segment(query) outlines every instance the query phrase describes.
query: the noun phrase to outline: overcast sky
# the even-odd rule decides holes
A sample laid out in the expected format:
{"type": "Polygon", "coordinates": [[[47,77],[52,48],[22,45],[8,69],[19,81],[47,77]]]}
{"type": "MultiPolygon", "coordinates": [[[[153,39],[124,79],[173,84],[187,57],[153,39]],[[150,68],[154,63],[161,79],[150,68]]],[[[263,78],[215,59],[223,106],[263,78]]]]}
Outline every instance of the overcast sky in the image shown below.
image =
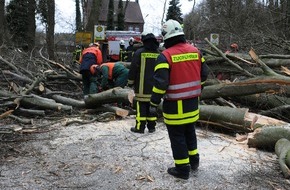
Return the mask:
{"type": "MultiPolygon", "coordinates": [[[[144,29],[149,30],[147,31],[152,32],[158,36],[161,26],[160,22],[162,17],[163,12],[163,8],[165,0],[139,0],[139,2],[141,9],[145,22],[144,29]]],[[[75,20],[75,0],[55,0],[56,4],[56,29],[55,27],[56,32],[72,32],[74,28],[75,20]]],[[[183,14],[186,14],[190,12],[193,6],[193,1],[189,2],[188,0],[180,0],[181,10],[183,14]]],[[[167,5],[166,10],[168,9],[168,5],[170,0],[167,0],[167,5]]],[[[199,0],[196,1],[199,2],[199,0]]]]}

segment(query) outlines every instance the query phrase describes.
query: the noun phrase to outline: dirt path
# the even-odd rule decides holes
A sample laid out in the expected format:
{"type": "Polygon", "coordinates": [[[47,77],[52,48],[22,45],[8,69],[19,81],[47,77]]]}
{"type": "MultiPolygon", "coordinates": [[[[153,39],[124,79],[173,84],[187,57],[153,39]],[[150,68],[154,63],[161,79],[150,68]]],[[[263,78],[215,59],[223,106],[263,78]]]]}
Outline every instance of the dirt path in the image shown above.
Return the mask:
{"type": "Polygon", "coordinates": [[[290,185],[289,180],[284,179],[280,171],[276,155],[272,153],[259,151],[255,149],[249,149],[246,145],[236,142],[234,138],[227,135],[216,133],[197,128],[198,144],[201,160],[199,171],[190,174],[190,180],[179,180],[167,174],[166,169],[174,165],[166,129],[163,123],[159,123],[156,133],[150,134],[146,132],[144,135],[131,133],[130,128],[135,122],[132,117],[120,120],[106,123],[98,123],[86,125],[64,127],[60,124],[50,127],[56,129],[49,132],[34,135],[22,136],[23,143],[8,143],[1,142],[0,151],[0,189],[9,190],[35,189],[40,190],[57,189],[122,190],[141,189],[139,190],[192,189],[210,190],[215,189],[276,189],[283,190],[289,189],[290,185]]]}

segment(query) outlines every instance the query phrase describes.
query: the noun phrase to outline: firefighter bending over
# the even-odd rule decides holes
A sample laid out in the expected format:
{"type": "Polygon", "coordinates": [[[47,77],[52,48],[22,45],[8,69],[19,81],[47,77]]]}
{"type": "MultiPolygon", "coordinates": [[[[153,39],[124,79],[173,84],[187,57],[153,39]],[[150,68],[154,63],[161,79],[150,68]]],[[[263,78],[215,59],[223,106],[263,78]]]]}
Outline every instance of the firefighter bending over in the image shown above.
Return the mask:
{"type": "Polygon", "coordinates": [[[116,87],[120,87],[124,88],[126,86],[128,78],[129,69],[125,67],[122,63],[114,62],[107,62],[109,63],[104,63],[100,66],[101,68],[101,72],[102,76],[101,81],[101,89],[103,90],[107,90],[116,87]]]}
{"type": "Polygon", "coordinates": [[[95,66],[97,65],[101,65],[102,61],[102,54],[98,43],[91,43],[88,48],[84,49],[82,53],[82,56],[80,60],[80,72],[82,76],[83,88],[83,93],[85,96],[89,94],[93,94],[98,92],[97,87],[97,80],[95,70],[95,66]]]}

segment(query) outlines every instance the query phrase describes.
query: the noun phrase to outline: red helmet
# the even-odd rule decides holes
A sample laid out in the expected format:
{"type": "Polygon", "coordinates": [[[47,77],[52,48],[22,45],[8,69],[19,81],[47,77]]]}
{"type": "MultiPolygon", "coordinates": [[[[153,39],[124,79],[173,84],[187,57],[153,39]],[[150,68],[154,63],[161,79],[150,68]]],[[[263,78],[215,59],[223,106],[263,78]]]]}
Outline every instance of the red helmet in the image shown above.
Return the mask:
{"type": "Polygon", "coordinates": [[[234,43],[229,46],[232,48],[238,49],[238,44],[234,43]]]}

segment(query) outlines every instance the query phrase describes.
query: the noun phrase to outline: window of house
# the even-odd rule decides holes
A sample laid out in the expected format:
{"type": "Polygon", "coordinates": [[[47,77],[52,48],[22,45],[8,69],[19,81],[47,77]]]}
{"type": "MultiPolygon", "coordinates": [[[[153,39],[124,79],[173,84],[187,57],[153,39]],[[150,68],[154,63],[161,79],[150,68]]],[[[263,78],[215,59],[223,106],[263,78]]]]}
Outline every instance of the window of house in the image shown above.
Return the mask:
{"type": "Polygon", "coordinates": [[[139,27],[135,27],[135,31],[138,32],[140,32],[140,28],[139,27]]]}
{"type": "Polygon", "coordinates": [[[128,29],[129,31],[133,31],[133,26],[129,26],[128,29]]]}

